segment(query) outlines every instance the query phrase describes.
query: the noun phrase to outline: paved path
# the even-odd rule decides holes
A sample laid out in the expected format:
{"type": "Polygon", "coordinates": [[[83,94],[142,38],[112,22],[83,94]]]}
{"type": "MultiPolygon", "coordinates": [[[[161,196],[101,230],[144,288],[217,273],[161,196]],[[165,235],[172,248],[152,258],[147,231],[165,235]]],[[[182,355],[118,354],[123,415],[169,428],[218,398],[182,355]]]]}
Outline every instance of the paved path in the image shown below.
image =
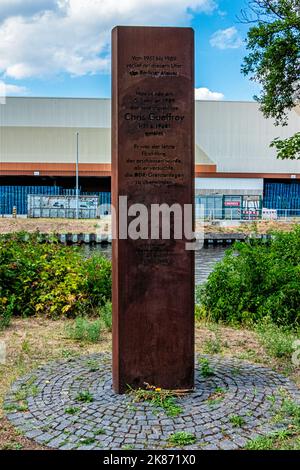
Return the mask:
{"type": "Polygon", "coordinates": [[[256,436],[268,433],[284,425],[273,422],[272,417],[281,406],[285,395],[300,402],[300,390],[286,378],[269,369],[244,362],[215,356],[211,357],[206,356],[213,371],[213,375],[204,378],[197,360],[195,392],[176,400],[183,411],[176,417],[168,417],[164,410],[155,408],[148,402],[136,403],[132,395],[116,395],[111,389],[111,356],[105,353],[49,363],[39,368],[14,383],[4,405],[9,420],[28,437],[51,448],[70,449],[152,449],[175,448],[168,444],[169,435],[179,431],[192,433],[196,439],[195,444],[186,446],[185,449],[234,449],[243,448],[248,440],[256,436]],[[91,401],[83,402],[79,400],[79,392],[89,392],[82,394],[91,401]]]}

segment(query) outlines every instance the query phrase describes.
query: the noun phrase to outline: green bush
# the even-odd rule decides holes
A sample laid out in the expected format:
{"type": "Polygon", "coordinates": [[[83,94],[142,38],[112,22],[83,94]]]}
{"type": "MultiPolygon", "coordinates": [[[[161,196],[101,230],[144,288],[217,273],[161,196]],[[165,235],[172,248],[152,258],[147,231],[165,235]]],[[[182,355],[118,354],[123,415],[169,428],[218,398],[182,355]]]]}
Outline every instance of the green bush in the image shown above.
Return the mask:
{"type": "Polygon", "coordinates": [[[111,265],[110,261],[98,255],[94,255],[92,259],[84,259],[78,248],[62,246],[54,236],[50,243],[42,242],[41,237],[38,233],[33,234],[17,233],[13,234],[0,236],[0,315],[2,321],[10,315],[18,315],[27,316],[39,314],[54,318],[62,315],[72,317],[82,314],[92,314],[95,308],[105,305],[106,301],[111,299],[111,265]]]}
{"type": "Polygon", "coordinates": [[[227,251],[223,260],[218,263],[205,284],[197,288],[196,301],[201,307],[202,316],[213,321],[235,324],[243,323],[248,324],[260,322],[267,315],[275,324],[295,326],[300,325],[300,227],[296,227],[290,232],[277,232],[273,234],[272,240],[268,242],[257,240],[246,243],[237,242],[232,249],[227,251]]]}
{"type": "Polygon", "coordinates": [[[68,325],[66,328],[67,336],[71,339],[84,342],[94,343],[100,341],[101,331],[101,320],[92,320],[90,321],[83,317],[77,317],[72,325],[68,325]]]}
{"type": "Polygon", "coordinates": [[[8,302],[8,298],[2,297],[0,299],[0,330],[1,330],[9,326],[13,312],[15,301],[15,297],[13,294],[8,302]]]}
{"type": "Polygon", "coordinates": [[[102,321],[105,328],[109,331],[113,330],[112,329],[112,303],[109,301],[108,300],[100,310],[100,317],[102,321]]]}
{"type": "Polygon", "coordinates": [[[295,333],[291,331],[289,327],[283,326],[279,326],[270,322],[267,318],[258,325],[256,329],[259,336],[260,341],[268,353],[272,356],[278,358],[290,358],[292,355],[294,350],[293,348],[293,344],[297,337],[295,333]]]}
{"type": "Polygon", "coordinates": [[[111,299],[111,262],[106,258],[98,254],[94,254],[91,258],[86,259],[83,266],[83,271],[85,275],[86,282],[86,286],[85,288],[89,295],[91,301],[93,305],[105,305],[106,301],[111,299]]]}

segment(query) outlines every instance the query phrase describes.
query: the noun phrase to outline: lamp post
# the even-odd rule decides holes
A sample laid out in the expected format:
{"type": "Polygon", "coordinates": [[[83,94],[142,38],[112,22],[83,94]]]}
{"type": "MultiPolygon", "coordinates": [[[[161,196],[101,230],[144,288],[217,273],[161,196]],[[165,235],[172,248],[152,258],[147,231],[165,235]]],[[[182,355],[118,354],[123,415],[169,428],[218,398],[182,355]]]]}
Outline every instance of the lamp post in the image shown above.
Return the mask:
{"type": "Polygon", "coordinates": [[[79,132],[77,132],[76,135],[76,219],[80,218],[79,217],[79,132]]]}

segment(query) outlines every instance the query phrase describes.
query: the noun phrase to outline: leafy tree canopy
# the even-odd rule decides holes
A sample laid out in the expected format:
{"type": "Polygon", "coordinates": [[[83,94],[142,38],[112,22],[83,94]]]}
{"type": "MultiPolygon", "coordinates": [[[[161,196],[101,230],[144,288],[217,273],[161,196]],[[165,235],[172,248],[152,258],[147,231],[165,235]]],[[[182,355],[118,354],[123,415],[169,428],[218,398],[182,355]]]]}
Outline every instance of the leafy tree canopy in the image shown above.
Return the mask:
{"type": "MultiPolygon", "coordinates": [[[[261,109],[265,116],[275,118],[275,125],[287,125],[289,111],[296,106],[300,106],[300,0],[250,0],[248,10],[242,12],[241,21],[252,24],[247,35],[247,48],[249,52],[242,65],[242,72],[261,85],[261,95],[254,98],[261,104],[261,109]]],[[[276,148],[278,158],[300,159],[300,131],[293,136],[286,140],[275,139],[270,145],[276,148]]]]}

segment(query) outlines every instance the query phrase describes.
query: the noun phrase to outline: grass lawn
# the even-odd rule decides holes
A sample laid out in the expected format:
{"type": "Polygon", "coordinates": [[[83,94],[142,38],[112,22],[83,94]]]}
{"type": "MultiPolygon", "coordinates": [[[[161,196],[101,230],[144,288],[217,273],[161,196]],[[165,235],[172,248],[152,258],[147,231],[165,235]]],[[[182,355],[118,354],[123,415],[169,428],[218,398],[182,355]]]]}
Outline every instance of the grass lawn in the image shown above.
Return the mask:
{"type": "MultiPolygon", "coordinates": [[[[111,350],[111,334],[105,331],[101,332],[101,340],[96,343],[91,343],[70,339],[66,333],[67,327],[71,324],[71,320],[60,320],[56,321],[34,318],[28,319],[14,319],[9,327],[0,333],[0,340],[4,340],[7,346],[7,364],[0,367],[0,450],[7,449],[44,449],[19,433],[7,422],[2,409],[3,399],[11,384],[15,379],[41,364],[57,359],[66,358],[98,352],[111,350]]],[[[228,357],[233,357],[264,365],[286,375],[300,386],[300,370],[292,365],[290,358],[277,358],[267,353],[256,332],[245,329],[236,329],[209,324],[197,324],[196,331],[196,352],[208,354],[221,354],[228,357]]],[[[300,437],[293,426],[293,431],[288,429],[277,436],[272,436],[252,444],[252,448],[262,449],[267,448],[300,448],[300,437]]]]}

